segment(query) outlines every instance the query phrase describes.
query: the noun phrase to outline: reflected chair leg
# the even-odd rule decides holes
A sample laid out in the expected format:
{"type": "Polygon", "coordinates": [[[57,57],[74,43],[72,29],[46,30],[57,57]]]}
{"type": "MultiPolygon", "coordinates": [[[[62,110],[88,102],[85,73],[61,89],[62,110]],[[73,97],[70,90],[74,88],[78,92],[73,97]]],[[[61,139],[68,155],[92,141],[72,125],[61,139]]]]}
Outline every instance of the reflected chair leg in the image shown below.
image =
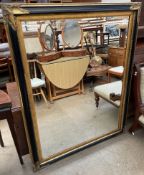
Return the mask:
{"type": "Polygon", "coordinates": [[[32,89],[33,93],[33,97],[35,102],[37,100],[37,96],[35,95],[37,92],[36,93],[36,89],[32,89]]]}
{"type": "Polygon", "coordinates": [[[99,99],[100,99],[98,94],[95,93],[95,97],[96,107],[97,109],[99,105],[99,99]]]}
{"type": "Polygon", "coordinates": [[[39,94],[37,95],[36,95],[39,102],[41,100],[40,91],[39,87],[37,90],[36,88],[36,94],[39,94]]]}
{"type": "Polygon", "coordinates": [[[2,137],[1,130],[0,133],[0,143],[2,147],[4,147],[4,143],[2,137]]]}
{"type": "Polygon", "coordinates": [[[40,91],[43,98],[46,104],[47,103],[48,103],[43,91],[41,87],[40,90],[40,91]]]}

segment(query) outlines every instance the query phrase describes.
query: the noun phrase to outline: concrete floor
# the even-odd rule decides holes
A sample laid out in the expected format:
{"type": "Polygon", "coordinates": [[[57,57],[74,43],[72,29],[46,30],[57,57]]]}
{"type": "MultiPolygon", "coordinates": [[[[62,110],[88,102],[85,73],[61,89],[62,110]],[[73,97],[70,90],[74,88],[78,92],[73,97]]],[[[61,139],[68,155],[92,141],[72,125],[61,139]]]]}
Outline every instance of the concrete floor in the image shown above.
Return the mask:
{"type": "Polygon", "coordinates": [[[126,131],[122,134],[115,137],[109,140],[103,142],[85,150],[69,157],[58,162],[48,166],[38,172],[34,173],[32,169],[32,165],[29,156],[23,156],[25,162],[24,166],[21,166],[18,159],[13,142],[10,135],[6,121],[2,121],[2,128],[4,140],[6,147],[2,149],[0,146],[0,175],[26,175],[24,174],[30,175],[34,174],[39,175],[97,175],[143,175],[144,173],[144,129],[137,131],[134,136],[130,134],[126,131]]]}

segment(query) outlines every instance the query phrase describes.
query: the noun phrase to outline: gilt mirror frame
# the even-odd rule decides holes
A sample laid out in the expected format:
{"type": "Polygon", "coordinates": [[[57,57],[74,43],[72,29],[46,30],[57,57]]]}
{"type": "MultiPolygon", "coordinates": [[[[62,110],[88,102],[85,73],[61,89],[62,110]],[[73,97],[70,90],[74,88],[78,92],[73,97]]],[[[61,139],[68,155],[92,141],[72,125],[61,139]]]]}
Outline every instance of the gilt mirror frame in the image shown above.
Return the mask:
{"type": "Polygon", "coordinates": [[[134,55],[134,51],[136,40],[137,30],[138,26],[140,3],[120,3],[118,4],[114,3],[100,4],[94,3],[96,4],[63,4],[59,5],[39,4],[34,5],[18,4],[18,6],[8,5],[3,6],[4,13],[6,24],[5,22],[11,52],[14,69],[15,77],[18,85],[21,98],[22,110],[25,127],[28,141],[29,145],[30,154],[34,165],[34,169],[38,169],[46,165],[54,162],[70,155],[84,149],[118,134],[123,131],[124,123],[126,116],[127,111],[128,101],[132,70],[132,63],[134,55]],[[65,150],[60,153],[56,154],[45,159],[42,157],[42,153],[37,123],[35,110],[34,109],[34,103],[32,99],[32,91],[30,86],[29,71],[28,66],[26,61],[27,57],[24,42],[24,37],[21,22],[24,21],[29,21],[59,19],[63,19],[90,18],[98,16],[102,17],[111,16],[128,16],[129,18],[128,41],[127,39],[126,61],[125,65],[126,65],[125,73],[123,79],[123,85],[122,102],[121,106],[120,111],[118,122],[118,128],[110,133],[105,134],[100,137],[95,138],[76,145],[73,147],[65,150]]]}

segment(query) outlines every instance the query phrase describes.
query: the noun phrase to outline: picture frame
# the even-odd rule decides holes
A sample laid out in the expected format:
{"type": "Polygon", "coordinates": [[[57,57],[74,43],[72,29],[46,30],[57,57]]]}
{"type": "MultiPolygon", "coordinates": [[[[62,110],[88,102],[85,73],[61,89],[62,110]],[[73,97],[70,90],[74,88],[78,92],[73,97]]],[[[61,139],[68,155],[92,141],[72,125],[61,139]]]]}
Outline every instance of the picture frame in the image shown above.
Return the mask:
{"type": "Polygon", "coordinates": [[[12,57],[12,61],[14,66],[14,70],[15,76],[18,86],[21,98],[23,118],[28,141],[31,158],[34,165],[34,169],[37,170],[48,164],[52,163],[89,147],[117,135],[123,131],[124,123],[126,118],[127,110],[127,105],[129,98],[129,89],[131,82],[132,65],[134,53],[134,49],[136,41],[136,37],[138,24],[138,16],[140,7],[140,3],[136,3],[102,4],[104,3],[99,4],[95,3],[95,4],[70,4],[52,5],[48,4],[24,5],[24,4],[16,6],[10,5],[4,5],[3,10],[5,15],[6,27],[12,57]],[[24,36],[21,23],[27,21],[45,20],[58,19],[89,18],[93,18],[97,16],[103,17],[116,16],[129,16],[129,25],[127,47],[126,54],[126,58],[125,65],[126,63],[125,75],[123,79],[123,87],[122,100],[118,122],[118,127],[114,130],[103,135],[99,137],[89,139],[81,143],[75,145],[62,151],[50,156],[46,158],[43,158],[42,153],[41,143],[39,135],[39,131],[36,117],[34,104],[30,82],[30,78],[29,71],[27,63],[27,57],[24,42],[24,36]]]}

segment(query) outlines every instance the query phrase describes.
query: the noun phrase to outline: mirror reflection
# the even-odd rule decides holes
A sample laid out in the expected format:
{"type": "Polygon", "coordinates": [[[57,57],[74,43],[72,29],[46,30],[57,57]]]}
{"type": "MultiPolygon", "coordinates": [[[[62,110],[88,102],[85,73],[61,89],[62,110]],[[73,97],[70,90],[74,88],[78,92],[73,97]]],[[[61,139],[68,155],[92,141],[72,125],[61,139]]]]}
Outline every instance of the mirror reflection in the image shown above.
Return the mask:
{"type": "Polygon", "coordinates": [[[63,30],[63,39],[68,46],[74,48],[79,45],[79,44],[81,40],[81,31],[80,24],[75,20],[68,20],[64,22],[64,26],[62,32],[63,30]]]}
{"type": "Polygon", "coordinates": [[[102,17],[91,18],[56,20],[43,21],[44,43],[47,47],[47,51],[45,50],[39,34],[42,30],[41,21],[26,21],[22,23],[26,53],[28,58],[27,63],[29,65],[30,79],[35,107],[43,158],[46,158],[52,155],[73,147],[79,144],[86,143],[118,129],[118,125],[122,117],[119,113],[121,107],[122,82],[125,70],[126,56],[126,49],[127,43],[129,18],[126,16],[102,17]]]}
{"type": "Polygon", "coordinates": [[[39,36],[40,42],[43,48],[44,49],[49,50],[51,51],[54,47],[54,42],[55,40],[54,35],[54,31],[52,27],[52,23],[50,20],[48,23],[42,22],[41,23],[39,30],[39,36]]]}

